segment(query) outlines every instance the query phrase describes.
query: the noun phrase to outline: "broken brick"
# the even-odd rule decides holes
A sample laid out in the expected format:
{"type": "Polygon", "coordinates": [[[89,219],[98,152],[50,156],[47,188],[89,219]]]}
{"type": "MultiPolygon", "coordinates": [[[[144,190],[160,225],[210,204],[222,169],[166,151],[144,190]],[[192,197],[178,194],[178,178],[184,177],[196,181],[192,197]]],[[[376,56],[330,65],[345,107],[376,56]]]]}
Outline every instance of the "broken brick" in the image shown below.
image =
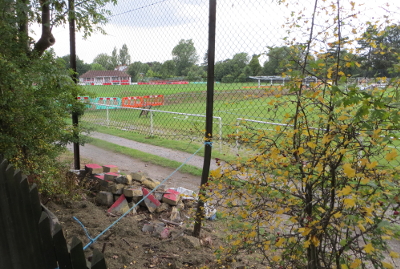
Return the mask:
{"type": "Polygon", "coordinates": [[[177,205],[180,200],[180,193],[172,189],[168,189],[164,195],[162,199],[162,201],[170,205],[177,205]]]}
{"type": "Polygon", "coordinates": [[[103,171],[104,173],[111,172],[118,173],[118,167],[114,165],[104,165],[103,167],[102,165],[103,171]]]}
{"type": "Polygon", "coordinates": [[[106,172],[104,176],[105,180],[110,181],[114,181],[119,175],[119,174],[111,172],[107,173],[106,172]]]}
{"type": "Polygon", "coordinates": [[[144,196],[148,195],[144,200],[146,206],[150,212],[151,213],[153,213],[157,208],[157,207],[161,205],[160,201],[158,201],[152,194],[148,194],[151,192],[147,189],[142,187],[143,195],[144,196]]]}
{"type": "Polygon", "coordinates": [[[130,209],[127,201],[124,195],[121,195],[118,199],[107,211],[109,213],[111,213],[117,215],[121,215],[125,213],[130,209]]]}
{"type": "Polygon", "coordinates": [[[103,170],[102,166],[101,166],[97,164],[88,164],[86,165],[85,166],[85,170],[87,173],[94,174],[99,174],[103,172],[103,170]]]}
{"type": "Polygon", "coordinates": [[[129,187],[131,188],[126,188],[123,190],[123,194],[127,197],[132,198],[132,201],[137,202],[143,197],[143,192],[141,187],[129,187]]]}
{"type": "Polygon", "coordinates": [[[101,205],[110,206],[113,204],[113,197],[112,193],[103,191],[100,191],[97,195],[95,199],[96,203],[101,205]]]}

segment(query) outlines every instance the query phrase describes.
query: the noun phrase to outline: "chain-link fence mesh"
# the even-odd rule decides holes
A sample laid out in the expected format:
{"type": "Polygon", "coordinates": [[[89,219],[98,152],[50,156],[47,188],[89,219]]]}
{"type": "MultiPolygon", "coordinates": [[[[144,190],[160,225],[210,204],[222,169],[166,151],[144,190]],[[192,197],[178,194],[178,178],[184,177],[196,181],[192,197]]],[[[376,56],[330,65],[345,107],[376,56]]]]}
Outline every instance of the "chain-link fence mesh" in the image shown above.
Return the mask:
{"type": "MultiPolygon", "coordinates": [[[[203,141],[205,124],[209,3],[203,0],[169,1],[131,1],[121,0],[117,6],[109,7],[113,13],[105,29],[108,34],[95,44],[90,40],[78,43],[78,55],[88,53],[94,58],[90,71],[80,75],[80,82],[91,95],[79,98],[91,101],[81,121],[139,133],[148,136],[156,136],[187,141],[203,141]]],[[[238,143],[224,143],[243,125],[258,129],[267,129],[282,123],[285,114],[292,111],[293,107],[270,103],[269,97],[278,94],[288,94],[284,87],[291,79],[283,74],[298,63],[288,60],[288,55],[302,52],[291,50],[293,45],[304,48],[310,30],[314,1],[293,1],[289,3],[274,1],[218,1],[216,19],[214,115],[213,140],[220,142],[220,149],[229,149],[237,147],[238,143]]],[[[336,49],[330,38],[335,36],[335,27],[331,14],[327,14],[320,8],[314,22],[316,33],[312,44],[313,58],[336,49]]],[[[367,29],[366,21],[371,19],[375,7],[371,4],[356,11],[360,18],[350,19],[351,27],[342,29],[342,37],[356,40],[356,36],[367,29]]],[[[350,71],[354,83],[368,87],[376,74],[367,74],[371,69],[350,71]]],[[[323,77],[313,77],[311,73],[303,82],[305,86],[315,83],[319,83],[323,77]]],[[[355,49],[362,43],[347,47],[349,53],[356,54],[355,49]]],[[[385,83],[379,79],[374,78],[375,85],[385,83]]],[[[350,8],[355,3],[341,1],[350,8]]]]}
{"type": "MultiPolygon", "coordinates": [[[[104,65],[99,54],[105,53],[113,57],[111,51],[115,46],[119,58],[109,71],[91,71],[80,76],[80,82],[93,96],[80,98],[91,100],[92,104],[81,120],[97,124],[166,138],[202,141],[204,134],[206,99],[208,28],[209,6],[208,1],[161,1],[150,3],[146,1],[120,1],[117,6],[112,8],[113,14],[106,29],[108,33],[101,45],[110,50],[98,51],[94,62],[104,65]],[[129,57],[123,60],[122,46],[126,46],[129,57]]],[[[276,2],[268,5],[262,1],[231,1],[218,3],[217,7],[215,83],[214,106],[214,137],[218,140],[233,132],[231,128],[240,118],[262,121],[268,121],[267,109],[263,97],[266,93],[264,86],[259,87],[259,81],[249,77],[263,75],[263,64],[267,47],[281,45],[283,15],[276,16],[284,10],[276,2]],[[280,20],[268,20],[275,16],[280,20]]],[[[281,83],[273,80],[272,84],[281,83]]]]}

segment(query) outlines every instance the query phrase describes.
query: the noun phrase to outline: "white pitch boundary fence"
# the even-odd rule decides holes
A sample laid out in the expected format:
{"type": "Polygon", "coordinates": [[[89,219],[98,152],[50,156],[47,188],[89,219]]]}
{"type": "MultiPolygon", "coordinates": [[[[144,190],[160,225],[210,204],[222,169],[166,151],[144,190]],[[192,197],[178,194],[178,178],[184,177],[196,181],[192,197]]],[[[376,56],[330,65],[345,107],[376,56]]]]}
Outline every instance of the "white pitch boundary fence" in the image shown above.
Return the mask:
{"type": "MultiPolygon", "coordinates": [[[[236,150],[238,154],[239,148],[239,139],[238,133],[239,135],[239,130],[240,122],[244,121],[249,122],[259,123],[271,125],[280,126],[294,126],[292,125],[284,124],[282,123],[270,122],[255,120],[248,119],[242,118],[236,118],[236,128],[237,126],[236,133],[237,133],[236,140],[236,150]]],[[[271,129],[266,129],[269,130],[273,130],[271,129]]]]}
{"type": "MultiPolygon", "coordinates": [[[[181,112],[168,111],[149,109],[143,108],[123,107],[125,109],[130,109],[144,111],[148,111],[150,115],[150,134],[154,136],[154,129],[153,112],[162,113],[181,115],[188,116],[206,118],[206,115],[198,114],[183,113],[181,112]]],[[[218,120],[219,132],[218,131],[219,137],[219,150],[221,153],[222,149],[222,117],[213,116],[213,119],[217,119],[218,120]]],[[[107,105],[95,103],[91,104],[97,105],[101,105],[106,107],[106,122],[108,127],[110,122],[109,117],[109,107],[114,107],[121,108],[120,106],[116,105],[107,105]]]]}

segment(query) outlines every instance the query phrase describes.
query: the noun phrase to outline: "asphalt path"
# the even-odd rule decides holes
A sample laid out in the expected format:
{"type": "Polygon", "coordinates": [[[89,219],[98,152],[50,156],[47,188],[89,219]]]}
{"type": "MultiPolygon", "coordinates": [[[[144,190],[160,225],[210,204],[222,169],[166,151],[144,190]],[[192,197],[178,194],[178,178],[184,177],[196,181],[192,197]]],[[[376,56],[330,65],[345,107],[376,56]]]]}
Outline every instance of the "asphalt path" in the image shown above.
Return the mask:
{"type": "MultiPolygon", "coordinates": [[[[175,171],[177,169],[168,168],[139,160],[126,155],[110,151],[88,144],[84,146],[80,146],[80,155],[83,160],[82,164],[89,163],[95,163],[101,165],[114,165],[118,166],[121,173],[127,174],[131,172],[144,172],[151,178],[161,181],[167,179],[165,184],[169,187],[183,187],[194,191],[198,190],[201,181],[201,177],[175,171]]],[[[161,157],[183,163],[189,164],[202,169],[204,161],[203,157],[184,152],[138,142],[124,138],[102,133],[94,132],[89,135],[91,137],[106,141],[118,145],[134,149],[161,157]]],[[[213,159],[210,165],[211,170],[218,167],[213,159]]],[[[68,149],[72,152],[72,145],[68,145],[68,149]]]]}

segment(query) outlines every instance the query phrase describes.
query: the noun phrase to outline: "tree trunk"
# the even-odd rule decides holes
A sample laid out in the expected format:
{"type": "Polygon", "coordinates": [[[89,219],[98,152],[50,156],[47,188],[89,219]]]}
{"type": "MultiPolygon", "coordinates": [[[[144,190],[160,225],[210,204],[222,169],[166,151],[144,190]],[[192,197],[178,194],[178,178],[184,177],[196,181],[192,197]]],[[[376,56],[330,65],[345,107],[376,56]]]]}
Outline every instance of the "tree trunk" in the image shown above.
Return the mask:
{"type": "Polygon", "coordinates": [[[50,10],[49,5],[46,1],[41,1],[42,13],[42,33],[41,37],[35,45],[34,48],[34,52],[36,52],[40,57],[44,52],[44,51],[55,43],[55,39],[51,32],[50,21],[50,10]]]}

